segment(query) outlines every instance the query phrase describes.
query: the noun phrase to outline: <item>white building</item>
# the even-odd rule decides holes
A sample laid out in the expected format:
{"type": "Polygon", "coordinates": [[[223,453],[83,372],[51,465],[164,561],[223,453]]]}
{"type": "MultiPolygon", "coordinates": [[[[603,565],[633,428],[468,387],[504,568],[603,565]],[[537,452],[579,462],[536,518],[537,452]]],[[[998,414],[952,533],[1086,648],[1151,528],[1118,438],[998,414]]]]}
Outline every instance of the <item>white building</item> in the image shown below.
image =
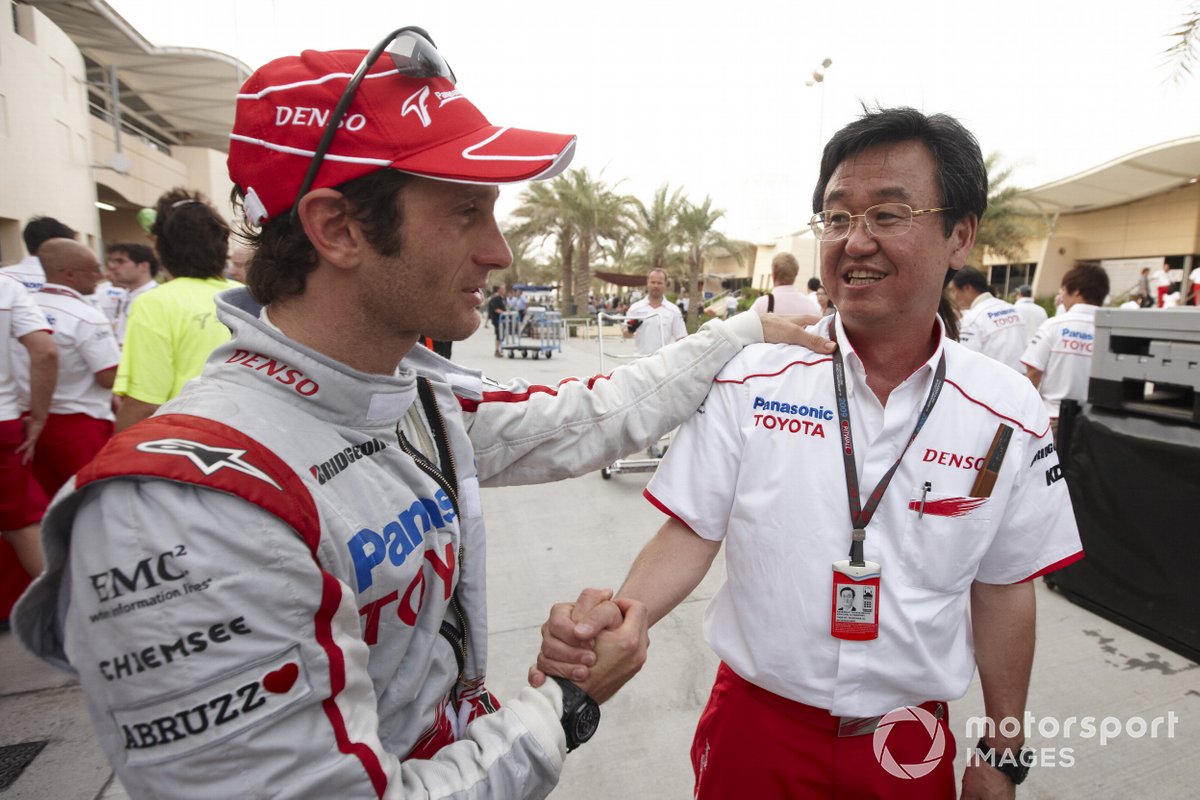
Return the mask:
{"type": "Polygon", "coordinates": [[[0,263],[13,263],[25,255],[19,232],[32,215],[51,215],[81,232],[81,240],[95,249],[120,241],[147,241],[135,218],[139,208],[152,206],[161,193],[178,185],[201,191],[233,220],[225,161],[236,93],[251,69],[233,57],[208,50],[154,47],[102,0],[5,0],[0,26],[0,228],[0,263]]]}

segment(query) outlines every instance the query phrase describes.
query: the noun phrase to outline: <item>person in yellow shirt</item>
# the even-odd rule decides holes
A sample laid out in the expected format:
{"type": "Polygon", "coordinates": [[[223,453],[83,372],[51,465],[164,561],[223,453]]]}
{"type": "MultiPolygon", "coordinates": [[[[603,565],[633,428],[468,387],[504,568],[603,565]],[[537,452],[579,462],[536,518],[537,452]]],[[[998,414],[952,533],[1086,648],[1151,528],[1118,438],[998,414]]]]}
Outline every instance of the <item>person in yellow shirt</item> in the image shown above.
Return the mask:
{"type": "Polygon", "coordinates": [[[230,338],[230,331],[217,319],[214,298],[217,293],[241,285],[223,277],[230,229],[218,212],[198,193],[176,187],[158,199],[155,219],[150,231],[162,266],[174,278],[138,298],[130,309],[127,330],[113,391],[122,398],[116,421],[118,432],[152,415],[159,406],[177,395],[189,380],[199,375],[206,359],[213,349],[230,338]]]}

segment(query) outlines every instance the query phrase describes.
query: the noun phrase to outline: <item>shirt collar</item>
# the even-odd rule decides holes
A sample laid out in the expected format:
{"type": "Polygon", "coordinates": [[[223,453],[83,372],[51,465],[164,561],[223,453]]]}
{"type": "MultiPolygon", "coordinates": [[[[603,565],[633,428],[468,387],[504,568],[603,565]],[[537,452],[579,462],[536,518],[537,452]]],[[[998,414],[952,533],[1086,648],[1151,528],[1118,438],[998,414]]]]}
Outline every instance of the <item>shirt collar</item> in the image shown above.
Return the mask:
{"type": "MultiPolygon", "coordinates": [[[[848,337],[842,324],[842,318],[840,313],[835,313],[833,317],[833,329],[836,334],[836,340],[849,373],[855,378],[864,382],[866,377],[865,368],[848,337]]],[[[940,316],[935,315],[934,321],[938,334],[938,345],[927,361],[917,368],[903,383],[909,383],[915,378],[924,379],[927,375],[932,375],[938,361],[942,355],[946,340],[944,324],[940,316]]]]}
{"type": "Polygon", "coordinates": [[[49,294],[65,295],[82,301],[84,297],[81,293],[70,287],[64,285],[46,282],[40,291],[49,294]]]}
{"type": "Polygon", "coordinates": [[[970,309],[973,309],[987,301],[994,299],[993,295],[989,292],[983,292],[977,296],[970,306],[970,309]]]}

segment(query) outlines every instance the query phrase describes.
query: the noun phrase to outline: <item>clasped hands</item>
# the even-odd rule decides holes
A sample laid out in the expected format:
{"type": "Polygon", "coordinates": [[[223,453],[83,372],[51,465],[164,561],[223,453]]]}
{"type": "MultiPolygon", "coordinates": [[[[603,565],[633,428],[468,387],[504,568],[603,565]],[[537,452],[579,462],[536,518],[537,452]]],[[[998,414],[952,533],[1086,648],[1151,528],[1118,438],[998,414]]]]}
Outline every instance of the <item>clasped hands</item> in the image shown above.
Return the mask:
{"type": "Polygon", "coordinates": [[[605,702],[639,671],[645,662],[649,643],[647,610],[641,602],[624,598],[614,598],[611,589],[584,589],[575,603],[556,603],[541,629],[543,639],[536,665],[529,669],[529,683],[535,687],[542,686],[548,674],[571,680],[599,703],[605,702]]]}

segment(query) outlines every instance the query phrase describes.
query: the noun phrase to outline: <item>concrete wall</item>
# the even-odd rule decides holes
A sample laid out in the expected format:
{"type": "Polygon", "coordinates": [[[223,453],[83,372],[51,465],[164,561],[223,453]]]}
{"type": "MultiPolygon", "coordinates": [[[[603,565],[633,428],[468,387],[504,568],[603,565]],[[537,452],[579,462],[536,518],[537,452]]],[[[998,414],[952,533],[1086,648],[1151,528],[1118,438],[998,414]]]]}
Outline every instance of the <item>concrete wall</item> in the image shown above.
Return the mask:
{"type": "Polygon", "coordinates": [[[99,222],[95,208],[96,190],[92,175],[84,64],[80,53],[68,37],[36,9],[4,0],[0,13],[0,176],[0,218],[7,224],[1,225],[0,262],[11,263],[23,256],[23,246],[13,236],[30,216],[47,214],[82,232],[81,240],[93,246],[99,241],[99,222]]]}
{"type": "Polygon", "coordinates": [[[25,255],[19,233],[29,216],[50,215],[80,230],[84,242],[97,249],[121,241],[148,242],[135,217],[138,208],[153,206],[162,193],[178,185],[201,191],[228,220],[234,218],[228,197],[232,186],[227,174],[224,153],[205,148],[173,147],[170,153],[158,145],[125,131],[120,134],[120,153],[128,159],[129,169],[121,173],[108,166],[117,150],[114,126],[88,112],[86,74],[81,54],[69,37],[35,8],[0,0],[0,157],[0,263],[13,263],[25,255]],[[118,211],[101,211],[94,206],[97,198],[118,206],[118,211]]]}
{"type": "Polygon", "coordinates": [[[1087,260],[1147,257],[1194,254],[1200,251],[1200,182],[1132,203],[1087,213],[1060,216],[1055,235],[1077,239],[1079,243],[1077,258],[1087,260]]]}
{"type": "Polygon", "coordinates": [[[203,193],[217,210],[232,224],[234,220],[234,215],[230,200],[233,184],[228,175],[225,153],[206,148],[186,147],[178,146],[173,148],[173,154],[186,169],[188,177],[188,186],[203,193]]]}
{"type": "MultiPolygon", "coordinates": [[[[1184,256],[1200,253],[1200,182],[1131,203],[1084,213],[1062,214],[1052,221],[1053,232],[1050,236],[1030,239],[1022,262],[1038,264],[1033,286],[1035,297],[1051,297],[1057,291],[1063,275],[1078,261],[1093,261],[1184,256]]],[[[989,255],[985,260],[986,265],[1006,263],[998,258],[989,255]]],[[[1114,291],[1127,289],[1125,276],[1120,276],[1121,286],[1114,282],[1114,291]]]]}
{"type": "MultiPolygon", "coordinates": [[[[125,201],[138,207],[152,207],[160,195],[170,188],[190,185],[188,166],[156,146],[123,131],[120,140],[122,154],[130,160],[130,167],[127,174],[122,174],[111,169],[97,168],[94,174],[95,181],[103,184],[115,192],[125,201]]],[[[107,165],[116,151],[112,124],[92,115],[89,119],[93,164],[107,165]]]]}

